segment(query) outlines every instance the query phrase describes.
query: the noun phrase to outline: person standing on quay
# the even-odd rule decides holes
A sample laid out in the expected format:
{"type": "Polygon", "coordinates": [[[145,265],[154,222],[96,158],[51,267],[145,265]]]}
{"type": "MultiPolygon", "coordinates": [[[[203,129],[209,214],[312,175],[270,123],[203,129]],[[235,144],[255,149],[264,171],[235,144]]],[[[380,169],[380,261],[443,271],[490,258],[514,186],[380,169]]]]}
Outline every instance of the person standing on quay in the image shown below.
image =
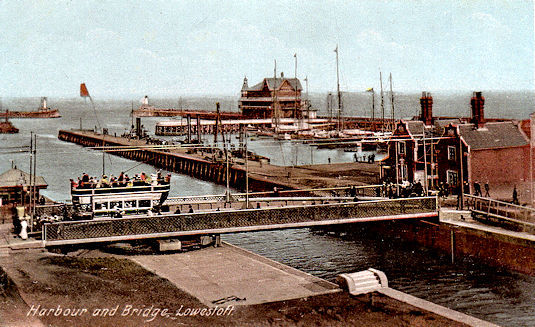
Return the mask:
{"type": "Polygon", "coordinates": [[[475,196],[482,196],[481,188],[479,182],[475,182],[474,185],[474,190],[475,196]]]}
{"type": "Polygon", "coordinates": [[[513,204],[519,205],[518,194],[516,187],[516,186],[515,184],[513,191],[513,204]]]}

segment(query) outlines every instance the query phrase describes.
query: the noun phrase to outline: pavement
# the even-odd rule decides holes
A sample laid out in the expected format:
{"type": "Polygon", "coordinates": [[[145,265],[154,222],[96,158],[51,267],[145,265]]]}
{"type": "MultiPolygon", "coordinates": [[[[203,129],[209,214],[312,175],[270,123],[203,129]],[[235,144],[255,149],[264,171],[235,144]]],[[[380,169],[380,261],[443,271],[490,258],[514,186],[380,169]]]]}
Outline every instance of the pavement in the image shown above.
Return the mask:
{"type": "Polygon", "coordinates": [[[337,285],[298,270],[257,255],[224,242],[222,247],[211,247],[189,252],[159,255],[149,255],[137,256],[130,258],[146,269],[168,280],[182,290],[194,296],[207,306],[217,306],[225,303],[235,305],[248,305],[302,298],[341,291],[337,285]]]}
{"type": "Polygon", "coordinates": [[[509,237],[527,241],[531,242],[535,242],[535,235],[529,233],[523,232],[519,232],[506,229],[494,226],[487,225],[472,219],[470,211],[466,210],[457,210],[445,208],[440,208],[439,218],[442,223],[447,223],[461,227],[476,229],[485,232],[499,235],[503,235],[509,237]]]}

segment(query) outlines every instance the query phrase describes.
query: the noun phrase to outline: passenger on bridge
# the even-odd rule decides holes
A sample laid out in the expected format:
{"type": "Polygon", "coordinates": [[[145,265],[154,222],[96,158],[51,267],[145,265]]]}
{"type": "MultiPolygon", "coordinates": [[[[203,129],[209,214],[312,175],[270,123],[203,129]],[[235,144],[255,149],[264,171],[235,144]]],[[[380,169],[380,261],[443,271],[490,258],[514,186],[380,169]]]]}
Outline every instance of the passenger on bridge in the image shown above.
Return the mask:
{"type": "Polygon", "coordinates": [[[101,183],[101,187],[105,188],[109,187],[109,182],[106,175],[102,175],[102,178],[100,182],[101,183]]]}
{"type": "Polygon", "coordinates": [[[95,188],[97,183],[96,178],[94,177],[90,177],[89,183],[88,184],[88,188],[95,188]]]}
{"type": "Polygon", "coordinates": [[[175,214],[181,214],[181,211],[179,206],[177,206],[177,208],[174,213],[175,214]]]}
{"type": "Polygon", "coordinates": [[[189,211],[187,212],[191,213],[195,213],[194,212],[192,205],[190,203],[189,207],[189,211]]]}
{"type": "Polygon", "coordinates": [[[78,183],[76,182],[72,179],[70,179],[71,187],[71,189],[76,189],[78,187],[78,183]]]}

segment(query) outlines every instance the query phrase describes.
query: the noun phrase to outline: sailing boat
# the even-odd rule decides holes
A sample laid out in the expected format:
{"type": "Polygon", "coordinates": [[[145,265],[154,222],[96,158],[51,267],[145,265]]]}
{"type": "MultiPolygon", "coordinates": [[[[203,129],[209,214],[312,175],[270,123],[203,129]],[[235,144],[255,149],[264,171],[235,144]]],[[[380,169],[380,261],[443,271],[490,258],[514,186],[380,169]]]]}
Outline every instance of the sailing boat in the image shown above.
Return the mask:
{"type": "Polygon", "coordinates": [[[0,112],[0,117],[17,118],[58,118],[62,116],[59,113],[58,109],[52,109],[47,106],[47,97],[41,97],[41,103],[37,110],[33,111],[12,111],[0,112]]]}

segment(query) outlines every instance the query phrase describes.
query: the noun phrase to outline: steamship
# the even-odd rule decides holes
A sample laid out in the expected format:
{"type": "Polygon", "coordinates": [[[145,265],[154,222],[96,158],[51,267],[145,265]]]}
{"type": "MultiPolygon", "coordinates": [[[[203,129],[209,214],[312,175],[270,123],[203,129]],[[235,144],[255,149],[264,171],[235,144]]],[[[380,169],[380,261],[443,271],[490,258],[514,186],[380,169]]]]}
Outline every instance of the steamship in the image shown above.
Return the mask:
{"type": "Polygon", "coordinates": [[[37,110],[33,111],[10,111],[0,112],[0,118],[6,118],[4,117],[11,118],[58,118],[62,116],[59,113],[58,109],[52,109],[47,106],[47,97],[42,97],[40,106],[37,110]]]}

